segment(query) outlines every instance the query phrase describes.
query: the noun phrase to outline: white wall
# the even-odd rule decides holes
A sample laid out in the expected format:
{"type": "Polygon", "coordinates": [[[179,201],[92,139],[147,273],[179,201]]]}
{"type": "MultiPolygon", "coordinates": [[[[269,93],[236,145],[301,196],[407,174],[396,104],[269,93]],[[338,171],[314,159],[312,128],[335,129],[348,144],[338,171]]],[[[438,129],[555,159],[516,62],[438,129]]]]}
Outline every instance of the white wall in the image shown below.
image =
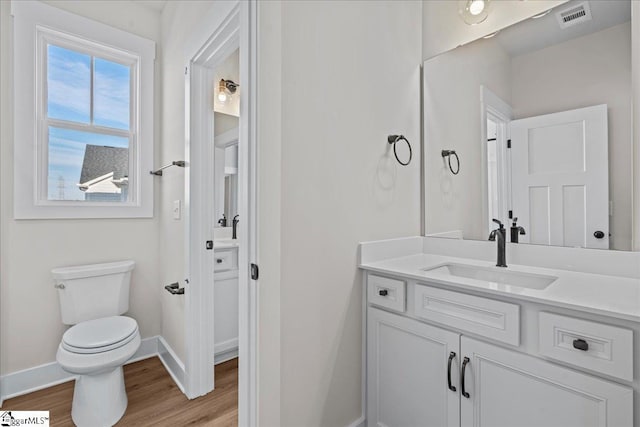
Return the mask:
{"type": "MultiPolygon", "coordinates": [[[[129,315],[137,319],[143,337],[155,336],[160,332],[159,287],[159,276],[157,272],[158,219],[70,220],[13,220],[13,102],[12,23],[9,0],[0,3],[1,25],[1,101],[0,186],[1,262],[1,324],[2,374],[8,373],[55,361],[55,356],[64,328],[61,322],[58,300],[50,275],[50,270],[58,266],[102,262],[133,258],[137,264],[132,276],[131,297],[129,315]]],[[[159,42],[160,21],[158,13],[128,1],[120,1],[115,8],[112,1],[76,2],[49,2],[50,4],[159,42]]],[[[161,77],[156,68],[156,80],[161,77]]]]}
{"type": "Polygon", "coordinates": [[[632,226],[632,182],[633,166],[632,143],[631,54],[631,23],[627,22],[583,37],[578,38],[531,53],[515,57],[512,61],[513,78],[512,103],[515,119],[602,104],[608,104],[609,146],[609,186],[610,198],[613,202],[613,215],[610,226],[612,249],[631,250],[632,226]],[[553,64],[553,68],[546,65],[553,64]]]}
{"type": "Polygon", "coordinates": [[[486,20],[480,24],[472,26],[465,24],[458,14],[458,1],[450,0],[423,0],[423,59],[427,59],[501,29],[561,4],[569,0],[539,0],[533,1],[511,0],[492,0],[490,13],[486,20]]]}
{"type": "MultiPolygon", "coordinates": [[[[426,234],[442,233],[454,230],[462,230],[463,239],[486,239],[488,232],[483,216],[484,190],[482,156],[483,142],[480,108],[480,88],[482,84],[508,104],[511,100],[511,60],[507,53],[494,39],[480,40],[426,61],[424,67],[425,82],[424,91],[425,135],[425,185],[426,209],[425,214],[426,234]],[[453,176],[440,153],[442,149],[455,150],[460,159],[460,173],[453,176]]],[[[455,158],[451,166],[456,167],[455,158]]]]}
{"type": "Polygon", "coordinates": [[[260,236],[273,239],[260,242],[260,328],[260,404],[262,425],[303,426],[345,426],[361,416],[362,281],[355,262],[358,241],[414,235],[420,231],[420,117],[419,70],[421,54],[421,2],[345,2],[285,2],[261,6],[259,42],[270,54],[261,54],[258,67],[271,77],[282,71],[281,81],[260,75],[260,113],[269,115],[259,121],[260,236]],[[401,167],[393,158],[385,138],[390,133],[404,133],[414,146],[414,159],[410,167],[401,167]],[[281,389],[279,415],[273,407],[279,399],[262,386],[264,380],[281,389]],[[280,379],[270,373],[279,357],[280,379]],[[265,338],[280,340],[280,349],[275,349],[265,338]],[[280,319],[279,334],[272,326],[280,319]],[[270,252],[280,250],[280,259],[270,252]],[[279,163],[281,176],[273,165],[279,163]],[[272,209],[279,209],[279,218],[272,209]]]}
{"type": "MultiPolygon", "coordinates": [[[[185,47],[191,35],[191,28],[214,6],[214,2],[192,1],[170,2],[165,7],[162,13],[162,67],[163,71],[162,92],[162,138],[161,163],[165,164],[175,160],[182,160],[185,156],[185,62],[185,47]]],[[[185,176],[185,169],[177,168],[168,168],[159,185],[161,196],[159,206],[160,237],[161,244],[159,257],[160,282],[166,284],[177,281],[184,285],[185,271],[185,231],[184,216],[179,220],[173,220],[172,208],[174,199],[184,202],[185,176]]],[[[184,297],[162,292],[162,335],[181,360],[185,361],[184,320],[184,297]]]]}

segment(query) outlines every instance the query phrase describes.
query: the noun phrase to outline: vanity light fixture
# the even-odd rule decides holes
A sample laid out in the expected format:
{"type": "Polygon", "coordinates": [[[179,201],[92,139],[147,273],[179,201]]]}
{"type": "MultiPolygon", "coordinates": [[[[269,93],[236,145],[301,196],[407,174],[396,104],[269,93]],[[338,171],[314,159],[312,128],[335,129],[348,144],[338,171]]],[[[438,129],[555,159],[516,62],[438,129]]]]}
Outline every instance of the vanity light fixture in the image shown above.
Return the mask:
{"type": "Polygon", "coordinates": [[[484,22],[488,16],[491,0],[459,0],[458,3],[459,7],[458,11],[464,22],[470,25],[475,25],[484,22]]]}
{"type": "Polygon", "coordinates": [[[235,94],[239,85],[231,80],[221,79],[219,83],[218,92],[217,98],[220,103],[225,103],[231,99],[233,94],[235,94]]]}

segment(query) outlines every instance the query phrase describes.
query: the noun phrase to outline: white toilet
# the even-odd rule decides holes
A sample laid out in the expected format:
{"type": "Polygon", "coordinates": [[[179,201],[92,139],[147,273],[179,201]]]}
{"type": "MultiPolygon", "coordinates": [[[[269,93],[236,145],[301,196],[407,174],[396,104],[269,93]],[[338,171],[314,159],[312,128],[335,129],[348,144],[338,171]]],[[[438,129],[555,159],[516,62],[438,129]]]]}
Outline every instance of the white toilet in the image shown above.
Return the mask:
{"type": "Polygon", "coordinates": [[[77,266],[52,269],[52,275],[58,292],[63,324],[74,325],[65,332],[57,352],[57,361],[64,370],[77,375],[72,406],[72,418],[77,427],[101,427],[114,425],[123,415],[127,406],[127,401],[122,366],[139,348],[141,341],[137,323],[134,319],[120,315],[129,310],[129,293],[131,272],[136,264],[132,261],[77,266]]]}

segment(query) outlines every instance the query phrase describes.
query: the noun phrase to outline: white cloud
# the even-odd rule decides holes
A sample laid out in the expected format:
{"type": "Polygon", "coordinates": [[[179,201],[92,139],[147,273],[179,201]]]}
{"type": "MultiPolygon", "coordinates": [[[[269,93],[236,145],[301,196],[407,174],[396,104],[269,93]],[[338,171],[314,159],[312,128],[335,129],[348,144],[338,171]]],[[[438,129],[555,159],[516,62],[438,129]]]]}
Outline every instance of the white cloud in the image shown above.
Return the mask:
{"type": "MultiPolygon", "coordinates": [[[[56,118],[71,120],[88,120],[90,108],[91,64],[89,56],[55,46],[50,46],[48,60],[48,99],[50,108],[49,115],[56,118]]],[[[125,66],[101,59],[96,58],[94,77],[94,117],[100,125],[129,129],[129,108],[130,98],[129,75],[125,66]]]]}
{"type": "Polygon", "coordinates": [[[49,164],[52,165],[73,167],[80,168],[84,160],[84,155],[86,144],[73,141],[55,138],[55,143],[53,137],[49,147],[49,164]]]}
{"type": "Polygon", "coordinates": [[[48,100],[52,107],[64,108],[82,116],[88,117],[89,113],[90,93],[90,69],[88,57],[77,54],[65,54],[65,50],[60,50],[60,48],[50,49],[50,54],[48,58],[48,100]]]}
{"type": "Polygon", "coordinates": [[[95,74],[94,94],[95,98],[95,117],[103,122],[107,121],[109,125],[125,128],[129,129],[129,110],[130,94],[129,81],[123,76],[113,76],[106,72],[102,72],[98,69],[95,74]]]}

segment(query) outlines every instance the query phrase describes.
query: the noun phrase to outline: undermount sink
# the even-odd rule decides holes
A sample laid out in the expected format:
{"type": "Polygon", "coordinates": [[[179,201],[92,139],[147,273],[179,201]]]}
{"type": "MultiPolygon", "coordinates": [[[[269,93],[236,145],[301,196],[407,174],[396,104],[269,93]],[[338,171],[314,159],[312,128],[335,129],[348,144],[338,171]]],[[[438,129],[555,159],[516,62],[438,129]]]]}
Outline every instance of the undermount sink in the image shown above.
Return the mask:
{"type": "Polygon", "coordinates": [[[473,279],[481,281],[503,285],[513,286],[538,290],[544,289],[556,280],[558,277],[529,273],[512,271],[502,268],[486,267],[453,263],[448,263],[429,268],[423,269],[423,271],[443,274],[450,276],[473,279]]]}

